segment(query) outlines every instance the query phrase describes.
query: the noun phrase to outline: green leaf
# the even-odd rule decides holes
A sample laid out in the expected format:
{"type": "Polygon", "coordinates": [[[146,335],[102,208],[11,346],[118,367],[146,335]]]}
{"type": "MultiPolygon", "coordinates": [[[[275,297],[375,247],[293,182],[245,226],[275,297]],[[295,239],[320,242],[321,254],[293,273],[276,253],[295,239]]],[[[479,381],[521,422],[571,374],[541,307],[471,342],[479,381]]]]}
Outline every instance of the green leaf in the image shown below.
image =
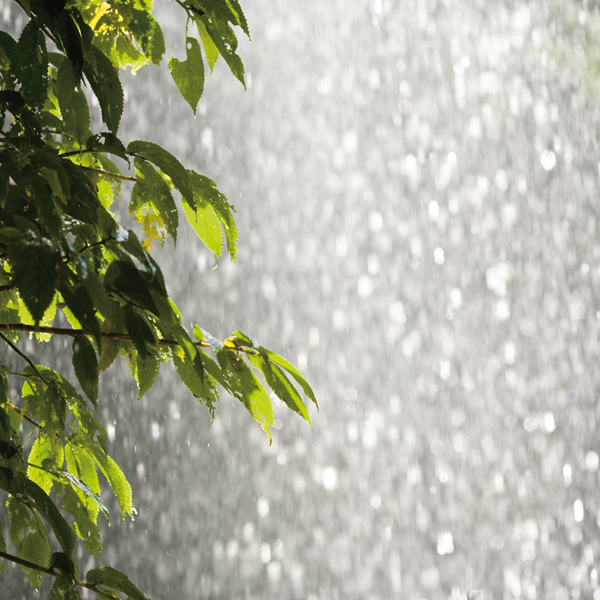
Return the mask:
{"type": "Polygon", "coordinates": [[[236,52],[238,44],[236,36],[229,23],[241,26],[245,33],[248,34],[247,24],[238,3],[227,0],[214,0],[210,3],[202,3],[205,15],[197,14],[193,17],[195,21],[202,21],[208,34],[216,47],[227,63],[234,76],[244,85],[244,68],[240,57],[236,52]]]}
{"type": "Polygon", "coordinates": [[[82,600],[77,587],[77,585],[62,578],[55,578],[49,593],[48,600],[82,600]]]}
{"type": "Polygon", "coordinates": [[[62,552],[53,552],[50,558],[50,568],[57,572],[58,572],[69,578],[69,580],[75,580],[76,572],[75,564],[72,559],[62,552]]]}
{"type": "MultiPolygon", "coordinates": [[[[130,301],[134,304],[159,316],[159,310],[154,301],[150,292],[149,284],[147,274],[135,267],[132,261],[128,260],[118,260],[112,262],[106,271],[104,279],[104,285],[111,291],[116,292],[121,296],[130,301]]],[[[140,247],[141,253],[146,254],[144,250],[140,247]]]]}
{"type": "Polygon", "coordinates": [[[123,111],[124,96],[118,74],[115,69],[110,60],[97,46],[92,46],[92,49],[96,64],[94,68],[87,60],[83,69],[93,91],[97,98],[101,108],[103,121],[114,135],[117,132],[123,111]]]}
{"type": "Polygon", "coordinates": [[[95,351],[89,339],[84,336],[79,336],[74,339],[73,344],[73,356],[72,360],[76,375],[83,390],[95,408],[97,408],[98,394],[98,363],[95,351]]]}
{"type": "Polygon", "coordinates": [[[199,325],[195,324],[193,328],[193,334],[196,339],[199,343],[203,341],[205,336],[204,335],[199,325]]]}
{"type": "Polygon", "coordinates": [[[270,428],[274,422],[274,416],[272,404],[262,385],[246,363],[232,351],[224,348],[216,351],[218,363],[221,367],[224,378],[233,396],[240,400],[271,439],[270,428]]]}
{"type": "MultiPolygon", "coordinates": [[[[50,558],[50,548],[47,533],[36,513],[27,504],[12,496],[7,502],[9,522],[10,542],[17,547],[17,556],[46,568],[50,558]]],[[[38,587],[42,579],[42,573],[34,569],[21,567],[22,571],[29,577],[32,586],[38,587]]]]}
{"type": "MultiPolygon", "coordinates": [[[[82,72],[82,66],[84,66],[83,46],[80,31],[75,22],[72,16],[68,10],[62,8],[56,20],[58,33],[59,38],[67,57],[72,64],[78,77],[80,77],[82,72]]],[[[60,2],[58,7],[63,8],[65,5],[60,2]]],[[[78,11],[75,8],[71,10],[78,11]]]]}
{"type": "Polygon", "coordinates": [[[165,228],[174,241],[176,241],[179,217],[176,205],[168,185],[149,162],[140,158],[136,158],[134,162],[137,180],[132,191],[129,210],[132,215],[144,206],[143,205],[147,203],[151,204],[165,224],[165,228]]]}
{"type": "Polygon", "coordinates": [[[14,497],[9,497],[7,504],[9,521],[9,538],[12,544],[18,547],[24,534],[37,528],[38,524],[36,521],[33,511],[24,503],[14,497]]]}
{"type": "Polygon", "coordinates": [[[23,398],[26,399],[25,411],[29,412],[42,426],[42,433],[48,437],[64,430],[67,411],[67,404],[65,399],[59,392],[55,386],[49,386],[45,389],[38,389],[44,386],[35,386],[35,390],[29,394],[28,388],[32,386],[31,382],[26,382],[23,387],[23,398]]]}
{"type": "Polygon", "coordinates": [[[248,359],[251,364],[261,371],[265,378],[266,382],[275,393],[290,409],[299,414],[310,424],[311,423],[307,408],[298,393],[284,373],[276,364],[270,362],[261,355],[248,354],[248,359]]]}
{"type": "Polygon", "coordinates": [[[212,39],[209,35],[203,22],[199,19],[195,19],[195,21],[205,52],[210,71],[212,72],[219,55],[219,52],[212,39]]]}
{"type": "Polygon", "coordinates": [[[130,336],[135,347],[139,354],[144,357],[152,353],[153,350],[158,350],[158,341],[153,329],[145,316],[133,310],[130,306],[126,306],[125,313],[127,331],[130,336]]]}
{"type": "Polygon", "coordinates": [[[161,360],[160,359],[160,353],[151,353],[145,356],[145,357],[138,353],[135,362],[135,376],[139,391],[138,399],[140,399],[153,385],[159,372],[161,360]]]}
{"type": "Polygon", "coordinates": [[[249,336],[239,331],[234,331],[232,335],[225,341],[225,345],[230,344],[234,347],[237,348],[245,347],[250,348],[254,348],[253,343],[249,336]]]}
{"type": "Polygon", "coordinates": [[[14,496],[20,498],[27,498],[29,506],[37,511],[51,527],[59,543],[67,555],[73,557],[75,540],[74,534],[56,506],[42,488],[25,476],[5,467],[0,467],[0,487],[14,496]]]}
{"type": "Polygon", "coordinates": [[[190,204],[194,204],[194,197],[188,172],[174,156],[160,146],[151,142],[141,141],[132,141],[127,148],[128,152],[152,162],[172,180],[173,184],[190,204]]]}
{"type": "Polygon", "coordinates": [[[199,198],[207,202],[213,208],[223,227],[227,244],[228,252],[231,260],[235,262],[237,252],[237,248],[236,244],[238,237],[236,226],[233,218],[232,211],[235,211],[234,207],[228,203],[227,199],[217,188],[214,182],[208,178],[190,170],[188,172],[194,191],[194,196],[197,204],[199,198]]]}
{"type": "Polygon", "coordinates": [[[45,226],[50,234],[55,238],[59,237],[62,232],[62,221],[53,198],[52,190],[46,178],[35,171],[28,174],[30,182],[33,202],[35,202],[41,224],[45,226]]]}
{"type": "Polygon", "coordinates": [[[182,203],[185,215],[188,221],[198,236],[211,251],[219,258],[222,250],[222,241],[223,235],[220,222],[213,208],[203,198],[198,198],[195,211],[186,201],[182,203]]]}
{"type": "MultiPolygon", "coordinates": [[[[7,552],[7,548],[1,522],[0,525],[0,552],[7,552]]],[[[4,573],[5,566],[3,562],[0,562],[0,574],[4,573]]]]}
{"type": "MultiPolygon", "coordinates": [[[[87,140],[86,145],[87,148],[111,153],[121,158],[126,161],[129,161],[129,156],[127,155],[127,151],[124,145],[118,137],[109,132],[104,132],[100,134],[92,136],[87,140]]],[[[103,154],[99,154],[96,158],[103,163],[104,168],[109,167],[107,170],[114,173],[120,174],[120,170],[110,160],[105,166],[103,154]]]]}
{"type": "MultiPolygon", "coordinates": [[[[67,279],[67,275],[63,271],[63,277],[58,287],[58,289],[66,305],[83,328],[90,330],[98,346],[101,344],[101,335],[100,324],[96,315],[94,304],[87,289],[83,284],[79,283],[73,286],[67,279]]],[[[71,273],[63,264],[63,270],[71,273]]],[[[66,315],[67,310],[63,309],[66,315]]]]}
{"type": "Polygon", "coordinates": [[[98,513],[101,512],[110,524],[109,514],[107,509],[102,502],[100,495],[100,487],[99,480],[94,460],[87,450],[78,446],[67,446],[65,452],[70,475],[68,478],[73,488],[86,498],[87,507],[93,518],[96,523],[98,513]]]}
{"type": "Polygon", "coordinates": [[[290,373],[292,376],[302,388],[305,393],[313,402],[318,409],[318,404],[312,389],[306,380],[296,368],[288,361],[282,357],[262,347],[257,348],[257,350],[264,358],[278,365],[290,373]]]}
{"type": "Polygon", "coordinates": [[[123,519],[127,514],[134,516],[134,509],[132,501],[132,492],[131,487],[121,469],[113,459],[97,447],[91,447],[87,449],[93,457],[101,471],[108,481],[118,501],[123,519]]]}
{"type": "Polygon", "coordinates": [[[74,134],[77,140],[81,143],[89,136],[90,118],[89,109],[85,95],[80,89],[77,89],[79,79],[75,75],[72,64],[67,60],[61,60],[58,68],[56,92],[63,120],[68,130],[74,134]]]}
{"type": "Polygon", "coordinates": [[[28,464],[27,475],[29,479],[40,486],[46,494],[49,494],[52,487],[52,477],[49,472],[62,467],[64,460],[64,452],[61,444],[44,436],[40,435],[35,441],[28,457],[28,464]]]}
{"type": "Polygon", "coordinates": [[[103,337],[101,347],[102,354],[98,366],[99,371],[104,371],[112,364],[118,355],[121,344],[117,339],[111,338],[103,337]]]}
{"type": "Polygon", "coordinates": [[[106,590],[112,590],[124,593],[130,600],[149,600],[144,594],[140,592],[134,584],[122,573],[111,567],[106,566],[88,571],[86,575],[86,583],[96,586],[106,590]]]}
{"type": "MultiPolygon", "coordinates": [[[[173,360],[178,376],[195,397],[200,400],[213,412],[215,407],[215,404],[218,399],[214,384],[208,376],[204,373],[200,377],[194,366],[193,362],[189,360],[185,360],[174,354],[173,360]]],[[[200,361],[204,371],[203,353],[199,351],[195,360],[200,361]]]]}
{"type": "Polygon", "coordinates": [[[0,31],[0,69],[7,71],[11,63],[14,59],[17,43],[13,37],[4,31],[0,31]]]}
{"type": "Polygon", "coordinates": [[[112,322],[116,319],[115,312],[116,310],[115,303],[111,301],[97,271],[93,260],[87,260],[80,253],[77,258],[78,273],[82,284],[92,301],[95,308],[108,320],[112,322]]]}
{"type": "Polygon", "coordinates": [[[144,56],[126,36],[118,34],[114,50],[111,56],[117,60],[120,67],[126,69],[129,65],[131,68],[131,72],[135,75],[138,70],[146,64],[148,63],[148,59],[144,56]]]}
{"type": "Polygon", "coordinates": [[[205,75],[204,70],[204,64],[199,43],[195,38],[186,37],[186,52],[187,60],[182,62],[172,56],[169,62],[169,69],[173,78],[183,97],[191,107],[195,116],[197,106],[200,98],[203,92],[205,75]]]}
{"type": "MultiPolygon", "coordinates": [[[[16,432],[19,429],[14,429],[9,415],[3,406],[8,400],[6,394],[7,389],[5,377],[0,377],[0,460],[9,460],[14,457],[21,455],[21,446],[16,432]]],[[[9,412],[19,416],[15,411],[10,410],[9,412]]]]}
{"type": "Polygon", "coordinates": [[[66,202],[71,193],[71,187],[66,173],[64,167],[72,163],[62,160],[50,147],[44,147],[35,151],[34,155],[35,163],[39,166],[48,183],[57,197],[66,202]]]}
{"type": "Polygon", "coordinates": [[[23,30],[18,40],[13,67],[21,84],[20,93],[31,106],[39,107],[45,103],[48,80],[48,57],[46,49],[45,36],[38,25],[34,20],[30,20],[23,30]]]}
{"type": "MultiPolygon", "coordinates": [[[[17,552],[17,556],[22,559],[45,568],[48,566],[51,553],[48,537],[39,531],[36,531],[25,536],[22,541],[17,552]]],[[[38,570],[22,567],[23,572],[27,575],[33,588],[37,589],[41,583],[43,578],[43,573],[38,570]]]]}
{"type": "Polygon", "coordinates": [[[148,11],[135,9],[133,11],[133,17],[130,22],[129,26],[145,56],[155,65],[159,65],[164,54],[165,50],[165,43],[162,31],[157,21],[148,11]]]}
{"type": "Polygon", "coordinates": [[[102,550],[101,536],[97,526],[93,519],[89,516],[86,504],[70,486],[62,486],[61,494],[64,500],[64,508],[75,520],[76,531],[79,536],[84,542],[86,549],[93,555],[99,554],[102,550]]]}
{"type": "Polygon", "coordinates": [[[237,23],[242,29],[247,36],[250,37],[248,25],[244,14],[242,10],[241,6],[237,0],[225,0],[231,12],[235,15],[237,23]]]}
{"type": "Polygon", "coordinates": [[[11,262],[14,282],[29,311],[36,322],[40,321],[54,297],[58,279],[58,268],[60,264],[60,257],[51,244],[47,240],[43,239],[22,240],[10,245],[8,249],[8,255],[11,262]]]}

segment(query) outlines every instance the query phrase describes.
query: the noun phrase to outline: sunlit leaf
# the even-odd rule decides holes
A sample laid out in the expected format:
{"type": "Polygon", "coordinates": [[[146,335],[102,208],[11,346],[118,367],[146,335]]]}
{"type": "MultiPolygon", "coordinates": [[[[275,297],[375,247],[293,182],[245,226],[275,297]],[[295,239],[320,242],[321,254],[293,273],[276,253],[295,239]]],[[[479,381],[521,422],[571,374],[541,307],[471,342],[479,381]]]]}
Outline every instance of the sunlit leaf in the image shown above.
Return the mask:
{"type": "Polygon", "coordinates": [[[314,392],[306,380],[296,368],[288,361],[282,357],[262,347],[257,348],[263,357],[281,367],[285,370],[288,371],[301,387],[305,393],[313,402],[318,408],[318,404],[314,392]]]}
{"type": "Polygon", "coordinates": [[[153,64],[158,65],[160,63],[165,51],[165,43],[162,31],[156,20],[148,11],[133,9],[133,18],[130,23],[130,28],[141,48],[144,54],[153,64]]]}
{"type": "Polygon", "coordinates": [[[270,427],[274,422],[274,416],[272,404],[263,386],[246,363],[231,350],[223,349],[216,352],[218,362],[229,390],[236,398],[240,400],[271,439],[270,427]]]}
{"type": "Polygon", "coordinates": [[[183,97],[190,106],[195,114],[199,100],[202,95],[204,87],[204,64],[199,43],[195,38],[189,37],[186,40],[186,52],[187,60],[182,62],[172,56],[169,62],[169,68],[172,76],[183,97]]]}
{"type": "Polygon", "coordinates": [[[117,498],[123,519],[128,514],[133,517],[134,514],[131,486],[127,480],[121,469],[113,459],[99,449],[91,446],[89,450],[99,468],[108,481],[117,498]]]}
{"type": "Polygon", "coordinates": [[[223,235],[220,222],[213,208],[205,201],[199,197],[194,210],[187,202],[183,202],[184,213],[188,221],[198,236],[211,251],[219,258],[221,254],[223,235]]]}
{"type": "Polygon", "coordinates": [[[27,472],[28,477],[42,488],[46,494],[49,494],[53,481],[50,473],[53,469],[62,467],[64,456],[63,448],[62,444],[44,436],[39,436],[35,441],[28,457],[29,466],[27,472]]]}
{"type": "Polygon", "coordinates": [[[200,19],[195,19],[195,21],[205,52],[210,71],[212,72],[219,55],[219,52],[211,38],[206,31],[206,27],[200,19]]]}

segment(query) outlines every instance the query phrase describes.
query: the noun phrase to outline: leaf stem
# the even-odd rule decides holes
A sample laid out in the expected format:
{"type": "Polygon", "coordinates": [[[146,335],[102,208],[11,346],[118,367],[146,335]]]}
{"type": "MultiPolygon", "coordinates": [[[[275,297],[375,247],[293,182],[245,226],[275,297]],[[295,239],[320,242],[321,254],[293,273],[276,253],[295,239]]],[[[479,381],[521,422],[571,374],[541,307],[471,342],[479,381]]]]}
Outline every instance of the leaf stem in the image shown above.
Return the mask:
{"type": "MultiPolygon", "coordinates": [[[[110,241],[115,241],[115,237],[109,236],[104,239],[97,242],[87,244],[81,248],[78,252],[78,254],[82,254],[85,251],[93,247],[104,245],[110,241]]],[[[64,264],[69,263],[72,259],[72,257],[68,257],[62,260],[64,264]]],[[[0,291],[2,291],[2,287],[0,285],[0,291]]]]}
{"type": "Polygon", "coordinates": [[[119,179],[121,180],[137,182],[137,178],[130,176],[122,175],[90,167],[80,166],[83,170],[104,176],[119,179]]]}
{"type": "MultiPolygon", "coordinates": [[[[34,371],[46,385],[49,385],[49,382],[45,380],[32,361],[23,353],[20,350],[16,345],[0,332],[0,338],[4,340],[7,345],[8,345],[31,366],[34,371]]],[[[37,328],[30,326],[31,328],[29,331],[35,332],[37,328]]],[[[0,331],[4,328],[0,325],[0,331]]]]}
{"type": "MultiPolygon", "coordinates": [[[[2,551],[0,551],[0,558],[16,563],[23,567],[39,571],[56,578],[60,578],[69,582],[73,581],[68,576],[56,570],[52,566],[47,568],[37,564],[27,561],[16,556],[2,551]]],[[[75,580],[75,584],[90,590],[102,597],[111,600],[115,600],[115,596],[104,591],[93,585],[77,580],[75,580]]]]}

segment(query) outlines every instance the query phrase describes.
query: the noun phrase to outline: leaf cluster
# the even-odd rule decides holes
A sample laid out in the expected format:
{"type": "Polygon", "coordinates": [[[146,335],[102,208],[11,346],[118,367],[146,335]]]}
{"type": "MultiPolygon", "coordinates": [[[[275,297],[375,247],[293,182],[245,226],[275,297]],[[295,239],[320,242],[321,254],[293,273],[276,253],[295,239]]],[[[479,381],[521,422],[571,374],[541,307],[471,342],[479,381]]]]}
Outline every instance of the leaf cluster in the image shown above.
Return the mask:
{"type": "MultiPolygon", "coordinates": [[[[101,497],[102,477],[117,498],[122,518],[134,515],[131,488],[118,464],[109,456],[106,432],[96,417],[99,375],[120,355],[126,360],[142,396],[154,384],[162,362],[173,360],[178,376],[198,400],[213,413],[222,390],[239,400],[269,436],[274,420],[271,399],[264,384],[292,410],[311,423],[302,393],[316,404],[315,396],[303,376],[286,360],[237,331],[221,343],[195,325],[192,336],[183,326],[180,313],[168,294],[162,272],[150,250],[169,236],[176,242],[181,213],[208,248],[219,258],[225,245],[229,257],[235,261],[237,236],[232,207],[210,178],[183,166],[178,159],[159,145],[139,139],[126,145],[117,137],[125,104],[118,69],[160,63],[165,51],[164,37],[148,0],[18,0],[29,19],[17,39],[0,30],[0,207],[0,339],[26,363],[17,373],[0,363],[0,488],[8,492],[9,542],[16,550],[9,554],[4,533],[0,530],[0,557],[19,563],[35,588],[46,574],[55,577],[50,598],[76,600],[82,586],[104,597],[146,598],[124,575],[107,566],[89,571],[81,581],[74,555],[78,539],[93,556],[103,549],[97,518],[110,518],[101,497]],[[49,366],[35,364],[19,347],[19,336],[26,332],[43,342],[58,334],[71,336],[75,385],[49,366]],[[124,229],[110,210],[114,200],[121,197],[123,180],[132,182],[128,208],[141,230],[124,229]],[[104,130],[92,132],[89,103],[94,96],[100,109],[104,130]],[[22,381],[19,403],[9,402],[9,378],[22,381]]],[[[245,72],[237,51],[236,26],[248,35],[247,23],[237,0],[174,0],[186,14],[186,60],[169,59],[169,68],[177,87],[194,112],[204,88],[205,60],[211,72],[220,55],[242,84],[245,72]],[[194,24],[198,37],[189,34],[189,25],[194,24]]]]}

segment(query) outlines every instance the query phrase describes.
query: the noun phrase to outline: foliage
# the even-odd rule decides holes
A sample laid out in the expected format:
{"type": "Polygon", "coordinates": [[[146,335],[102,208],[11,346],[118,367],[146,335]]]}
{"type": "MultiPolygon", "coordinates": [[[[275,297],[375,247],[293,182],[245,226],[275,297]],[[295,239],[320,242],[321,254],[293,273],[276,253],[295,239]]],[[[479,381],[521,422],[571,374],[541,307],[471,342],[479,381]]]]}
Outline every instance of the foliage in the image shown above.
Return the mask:
{"type": "MultiPolygon", "coordinates": [[[[237,236],[232,207],[210,179],[187,168],[161,146],[140,139],[125,145],[117,136],[125,104],[118,69],[138,69],[148,63],[160,64],[165,52],[163,34],[151,11],[151,0],[17,0],[29,19],[18,39],[0,31],[0,112],[4,126],[0,136],[0,335],[9,350],[19,355],[26,366],[18,373],[0,363],[0,488],[8,492],[9,532],[0,532],[0,557],[19,563],[35,588],[46,574],[54,576],[50,599],[79,599],[78,587],[85,587],[104,597],[146,598],[123,574],[108,566],[90,570],[82,580],[74,557],[79,538],[92,556],[103,550],[97,518],[109,516],[101,497],[101,473],[119,502],[122,519],[134,513],[131,488],[118,464],[109,456],[105,429],[96,418],[99,373],[107,369],[119,354],[127,360],[141,396],[153,385],[163,361],[173,360],[178,376],[212,415],[220,388],[239,399],[269,436],[274,412],[262,380],[287,406],[311,423],[301,392],[316,403],[313,392],[300,373],[284,359],[237,332],[221,343],[195,325],[190,336],[173,301],[169,298],[161,270],[149,250],[168,235],[176,241],[181,211],[202,240],[219,258],[224,236],[228,254],[235,261],[237,236]],[[72,361],[78,388],[50,367],[35,364],[17,344],[24,331],[41,342],[57,334],[73,336],[72,361]],[[133,181],[128,209],[141,227],[141,236],[120,226],[110,208],[124,181],[133,181]],[[105,130],[92,132],[89,103],[95,95],[105,130]],[[9,377],[23,381],[20,401],[9,402],[9,377]]],[[[174,0],[186,14],[186,60],[169,59],[169,68],[177,87],[194,112],[204,88],[205,61],[211,71],[221,55],[236,78],[244,84],[244,68],[237,53],[236,26],[248,35],[248,26],[237,0],[174,0]]]]}

